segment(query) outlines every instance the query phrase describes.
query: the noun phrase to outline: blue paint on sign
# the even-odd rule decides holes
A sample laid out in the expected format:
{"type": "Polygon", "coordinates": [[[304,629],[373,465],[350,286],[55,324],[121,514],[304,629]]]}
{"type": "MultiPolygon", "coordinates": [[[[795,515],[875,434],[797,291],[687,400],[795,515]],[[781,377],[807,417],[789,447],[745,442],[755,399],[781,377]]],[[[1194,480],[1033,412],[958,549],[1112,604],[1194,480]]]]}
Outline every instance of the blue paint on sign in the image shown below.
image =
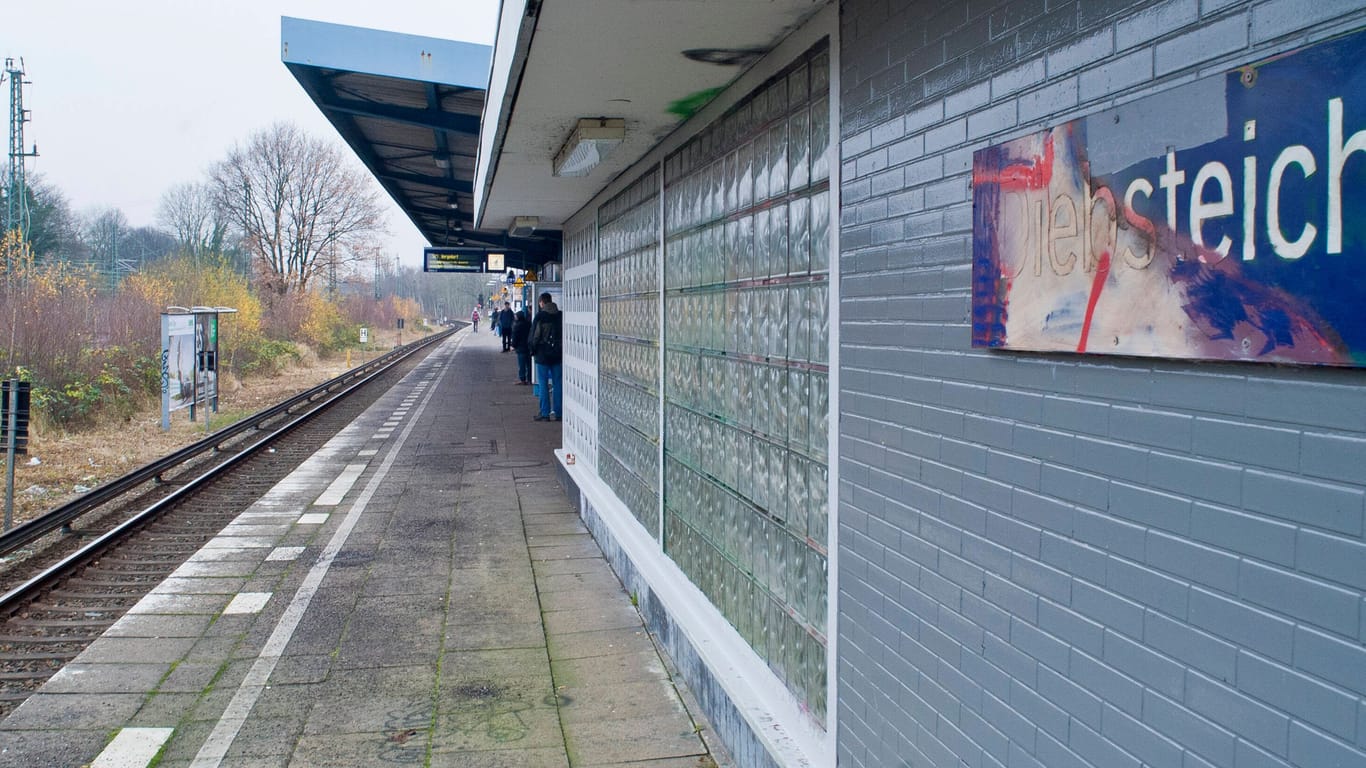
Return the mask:
{"type": "Polygon", "coordinates": [[[1008,348],[1366,366],[1366,280],[1360,278],[1366,255],[1366,33],[1356,33],[1241,68],[1081,120],[979,151],[974,159],[974,345],[1008,348]]]}

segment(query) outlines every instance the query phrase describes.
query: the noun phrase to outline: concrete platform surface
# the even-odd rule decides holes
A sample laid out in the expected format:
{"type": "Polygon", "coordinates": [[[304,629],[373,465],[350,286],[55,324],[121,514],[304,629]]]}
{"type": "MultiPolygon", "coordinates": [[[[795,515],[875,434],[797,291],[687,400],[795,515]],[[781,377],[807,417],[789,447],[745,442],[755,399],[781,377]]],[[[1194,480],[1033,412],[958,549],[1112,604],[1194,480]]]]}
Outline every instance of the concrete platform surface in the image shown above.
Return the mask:
{"type": "Polygon", "coordinates": [[[447,341],[402,382],[227,528],[0,724],[0,766],[232,767],[380,765],[531,768],[631,765],[640,768],[707,768],[730,763],[723,753],[709,749],[709,730],[559,486],[552,450],[560,444],[559,422],[536,422],[532,388],[516,385],[515,358],[490,334],[463,330],[447,341]]]}

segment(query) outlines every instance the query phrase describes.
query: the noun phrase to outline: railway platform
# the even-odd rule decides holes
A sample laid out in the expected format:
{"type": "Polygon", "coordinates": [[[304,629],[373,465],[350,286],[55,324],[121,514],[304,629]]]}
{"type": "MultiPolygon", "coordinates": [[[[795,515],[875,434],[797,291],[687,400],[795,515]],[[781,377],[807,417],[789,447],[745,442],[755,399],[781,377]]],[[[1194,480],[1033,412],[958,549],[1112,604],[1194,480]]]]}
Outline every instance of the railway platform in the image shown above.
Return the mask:
{"type": "Polygon", "coordinates": [[[491,334],[464,330],[445,341],[396,386],[212,540],[0,724],[0,766],[214,767],[419,765],[491,768],[627,765],[643,768],[697,768],[727,764],[696,707],[647,633],[628,595],[575,513],[557,479],[558,422],[536,422],[532,388],[516,385],[516,362],[491,334]]]}

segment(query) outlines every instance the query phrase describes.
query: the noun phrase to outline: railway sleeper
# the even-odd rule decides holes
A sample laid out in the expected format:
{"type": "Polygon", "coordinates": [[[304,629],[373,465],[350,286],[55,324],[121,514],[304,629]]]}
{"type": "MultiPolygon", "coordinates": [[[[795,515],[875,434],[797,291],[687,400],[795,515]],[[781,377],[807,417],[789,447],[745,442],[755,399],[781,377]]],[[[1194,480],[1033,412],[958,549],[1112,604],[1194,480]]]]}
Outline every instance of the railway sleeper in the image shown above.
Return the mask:
{"type": "Polygon", "coordinates": [[[103,568],[93,569],[88,569],[78,578],[77,583],[92,586],[117,586],[148,583],[154,579],[158,581],[165,578],[169,571],[163,567],[159,569],[131,569],[123,570],[103,568]]]}
{"type": "Polygon", "coordinates": [[[47,618],[36,617],[15,618],[10,621],[20,626],[52,628],[97,628],[102,630],[110,626],[117,617],[109,619],[76,620],[63,618],[47,618]]]}
{"type": "Polygon", "coordinates": [[[88,642],[100,636],[102,632],[77,635],[52,635],[46,634],[24,635],[8,635],[0,636],[0,658],[3,658],[3,654],[10,652],[10,646],[51,645],[66,643],[67,644],[84,646],[88,642]]]}
{"type": "Polygon", "coordinates": [[[131,596],[125,596],[118,598],[113,598],[96,603],[81,605],[69,605],[58,603],[32,603],[30,611],[71,614],[76,613],[90,614],[94,613],[101,614],[107,614],[116,611],[121,613],[130,605],[138,601],[131,596]],[[122,603],[122,605],[110,605],[115,602],[122,603]]]}
{"type": "MultiPolygon", "coordinates": [[[[51,652],[47,653],[0,653],[0,665],[22,664],[29,663],[44,663],[47,675],[51,676],[51,666],[48,662],[57,662],[64,663],[80,654],[80,650],[74,649],[68,652],[62,653],[51,652]]],[[[7,669],[6,673],[0,673],[0,679],[6,679],[4,674],[20,674],[7,669]]]]}
{"type": "Polygon", "coordinates": [[[44,668],[31,671],[0,671],[0,683],[9,683],[34,681],[43,682],[50,678],[53,674],[53,670],[50,666],[44,668]]]}
{"type": "Polygon", "coordinates": [[[141,595],[127,592],[74,591],[62,589],[64,590],[54,590],[48,593],[49,599],[62,603],[69,601],[88,600],[93,601],[130,600],[137,600],[141,595]]]}

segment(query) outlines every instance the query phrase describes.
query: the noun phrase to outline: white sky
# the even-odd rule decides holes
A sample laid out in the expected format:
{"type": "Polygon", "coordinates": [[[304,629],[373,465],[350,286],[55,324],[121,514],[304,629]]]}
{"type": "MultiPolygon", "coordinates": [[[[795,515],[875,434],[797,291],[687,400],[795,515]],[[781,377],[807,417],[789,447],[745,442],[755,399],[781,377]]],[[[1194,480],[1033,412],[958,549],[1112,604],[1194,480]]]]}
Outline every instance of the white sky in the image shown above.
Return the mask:
{"type": "MultiPolygon", "coordinates": [[[[26,149],[36,142],[40,155],[26,166],[63,190],[76,212],[105,207],[119,207],[133,226],[153,225],[161,194],[176,183],[202,180],[207,169],[226,154],[227,148],[276,121],[291,121],[312,135],[334,142],[361,169],[360,163],[280,61],[280,16],[288,16],[491,45],[496,31],[497,0],[15,0],[6,4],[0,24],[0,57],[23,57],[27,74],[24,103],[33,118],[25,127],[26,149]]],[[[388,253],[410,266],[420,266],[424,238],[376,184],[388,206],[388,253]]],[[[1,94],[0,133],[8,146],[8,81],[1,94]]]]}

